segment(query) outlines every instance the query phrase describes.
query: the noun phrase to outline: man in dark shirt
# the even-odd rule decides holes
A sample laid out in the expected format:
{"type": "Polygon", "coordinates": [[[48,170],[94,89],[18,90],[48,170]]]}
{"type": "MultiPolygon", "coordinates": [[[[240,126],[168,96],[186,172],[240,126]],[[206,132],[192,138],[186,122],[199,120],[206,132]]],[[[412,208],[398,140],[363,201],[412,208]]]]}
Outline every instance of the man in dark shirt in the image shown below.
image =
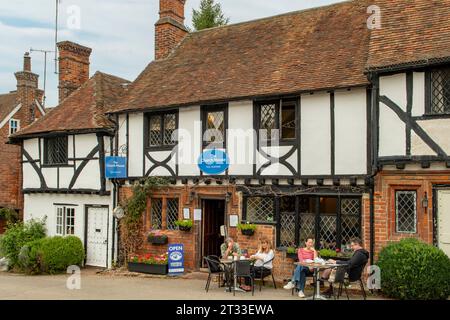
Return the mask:
{"type": "MultiPolygon", "coordinates": [[[[335,264],[341,264],[345,266],[346,273],[348,274],[349,280],[351,282],[359,280],[361,276],[365,266],[367,264],[369,257],[369,252],[365,250],[362,246],[362,241],[356,237],[351,240],[351,247],[354,252],[350,260],[346,261],[337,261],[330,259],[329,262],[335,264]]],[[[322,278],[326,280],[328,279],[331,273],[331,269],[324,271],[322,278]]],[[[331,284],[329,289],[324,293],[331,296],[333,288],[331,284]]]]}

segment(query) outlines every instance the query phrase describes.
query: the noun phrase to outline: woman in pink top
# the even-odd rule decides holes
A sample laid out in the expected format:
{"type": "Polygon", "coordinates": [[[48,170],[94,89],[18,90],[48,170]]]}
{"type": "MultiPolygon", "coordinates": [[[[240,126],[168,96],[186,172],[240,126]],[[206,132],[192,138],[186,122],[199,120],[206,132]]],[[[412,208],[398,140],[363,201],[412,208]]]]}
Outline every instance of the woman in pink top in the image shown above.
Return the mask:
{"type": "MultiPolygon", "coordinates": [[[[303,298],[305,297],[304,293],[304,289],[306,281],[306,277],[313,274],[313,270],[307,267],[300,266],[298,265],[295,270],[292,279],[288,284],[284,286],[284,288],[290,290],[297,286],[298,292],[299,297],[303,298]]],[[[317,258],[317,252],[314,248],[314,241],[312,238],[308,238],[305,243],[305,248],[298,249],[298,258],[299,262],[303,262],[306,260],[313,260],[317,258]]]]}

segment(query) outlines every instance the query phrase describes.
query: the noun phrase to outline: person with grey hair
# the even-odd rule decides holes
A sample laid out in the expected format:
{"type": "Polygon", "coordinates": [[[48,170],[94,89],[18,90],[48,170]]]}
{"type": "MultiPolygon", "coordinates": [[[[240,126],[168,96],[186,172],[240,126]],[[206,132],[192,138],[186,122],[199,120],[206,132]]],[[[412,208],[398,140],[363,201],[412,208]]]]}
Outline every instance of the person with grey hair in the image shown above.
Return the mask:
{"type": "Polygon", "coordinates": [[[226,259],[227,258],[230,256],[239,256],[242,254],[239,245],[231,237],[227,237],[225,240],[225,244],[224,242],[221,246],[221,252],[222,258],[226,259]]]}

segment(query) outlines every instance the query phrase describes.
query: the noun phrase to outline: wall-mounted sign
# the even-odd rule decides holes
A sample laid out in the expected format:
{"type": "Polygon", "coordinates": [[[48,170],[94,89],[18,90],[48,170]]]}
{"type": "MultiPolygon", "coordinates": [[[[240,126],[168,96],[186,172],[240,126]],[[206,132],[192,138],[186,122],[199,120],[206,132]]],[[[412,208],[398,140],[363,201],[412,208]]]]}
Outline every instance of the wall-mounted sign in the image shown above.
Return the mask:
{"type": "Polygon", "coordinates": [[[183,208],[183,218],[186,220],[190,219],[190,208],[183,208]]]}
{"type": "Polygon", "coordinates": [[[232,227],[237,227],[238,223],[238,219],[239,219],[238,215],[230,215],[229,218],[229,226],[232,227]]]}
{"type": "Polygon", "coordinates": [[[194,209],[194,221],[201,221],[202,219],[202,210],[200,209],[194,209]]]}
{"type": "Polygon", "coordinates": [[[111,179],[127,178],[126,157],[108,156],[106,157],[105,158],[105,177],[111,179]]]}
{"type": "Polygon", "coordinates": [[[209,149],[204,151],[201,155],[198,160],[198,165],[201,171],[206,174],[213,175],[221,174],[227,170],[229,166],[229,160],[228,156],[225,151],[217,149],[209,149]]]}
{"type": "Polygon", "coordinates": [[[170,244],[168,247],[168,270],[169,274],[175,275],[176,274],[180,274],[184,273],[184,248],[183,244],[170,244]]]}

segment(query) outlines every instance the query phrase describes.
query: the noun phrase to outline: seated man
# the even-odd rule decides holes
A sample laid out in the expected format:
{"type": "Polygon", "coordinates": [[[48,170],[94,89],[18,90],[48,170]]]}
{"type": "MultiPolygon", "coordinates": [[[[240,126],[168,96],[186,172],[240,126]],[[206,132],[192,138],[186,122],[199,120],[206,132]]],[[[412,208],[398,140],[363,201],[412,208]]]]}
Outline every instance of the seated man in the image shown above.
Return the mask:
{"type": "MultiPolygon", "coordinates": [[[[351,247],[354,253],[349,261],[336,261],[331,259],[328,261],[334,264],[344,265],[350,281],[355,281],[359,280],[366,265],[369,257],[369,252],[365,250],[362,246],[362,241],[356,237],[351,240],[351,247]]],[[[327,280],[329,279],[332,269],[328,269],[323,272],[322,279],[327,280]]],[[[324,293],[330,295],[333,293],[333,287],[330,283],[330,288],[324,293]]]]}
{"type": "Polygon", "coordinates": [[[221,255],[223,259],[227,259],[230,256],[239,256],[241,255],[241,251],[239,247],[238,243],[234,242],[234,240],[230,237],[229,237],[225,239],[225,244],[224,242],[221,246],[221,255]]]}

